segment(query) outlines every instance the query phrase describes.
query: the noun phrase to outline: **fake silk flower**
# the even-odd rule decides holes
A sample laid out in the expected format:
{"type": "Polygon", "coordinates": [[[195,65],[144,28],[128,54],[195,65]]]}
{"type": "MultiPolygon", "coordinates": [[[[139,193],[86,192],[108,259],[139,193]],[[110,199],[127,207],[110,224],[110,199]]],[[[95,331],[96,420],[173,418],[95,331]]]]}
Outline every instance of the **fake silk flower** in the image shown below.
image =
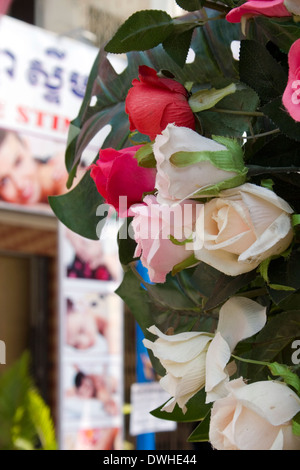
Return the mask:
{"type": "Polygon", "coordinates": [[[195,120],[193,112],[188,103],[188,93],[182,84],[172,79],[168,78],[159,77],[154,69],[147,66],[139,66],[139,79],[134,79],[132,83],[133,87],[128,92],[125,103],[125,110],[129,117],[130,129],[132,131],[137,130],[141,133],[149,136],[152,141],[169,123],[174,123],[179,126],[184,126],[195,129],[195,120]]]}
{"type": "Polygon", "coordinates": [[[283,103],[285,107],[290,115],[295,121],[300,122],[300,39],[296,40],[291,47],[288,55],[289,71],[288,83],[283,95],[283,103]]]}
{"type": "Polygon", "coordinates": [[[262,329],[266,321],[266,309],[256,302],[244,297],[231,297],[220,309],[218,326],[215,335],[203,332],[186,332],[173,335],[165,335],[154,325],[148,330],[159,338],[153,342],[145,339],[144,344],[160,361],[167,373],[160,381],[162,388],[168,392],[172,398],[166,403],[163,409],[168,412],[173,411],[176,402],[185,413],[188,400],[204,387],[207,395],[206,402],[210,402],[227,394],[224,388],[229,379],[230,366],[229,362],[231,354],[238,342],[252,336],[262,329]]]}
{"type": "Polygon", "coordinates": [[[95,164],[90,165],[91,172],[90,175],[95,182],[98,192],[103,196],[107,203],[112,205],[117,211],[121,217],[127,215],[127,210],[131,205],[142,201],[143,193],[153,191],[155,182],[156,171],[153,169],[140,167],[134,156],[137,151],[141,146],[133,146],[118,151],[111,148],[100,150],[99,157],[95,164]],[[125,198],[124,202],[120,197],[125,198]]]}
{"type": "Polygon", "coordinates": [[[250,183],[245,183],[244,185],[221,192],[218,198],[211,199],[204,207],[204,217],[200,218],[196,228],[196,232],[199,239],[198,244],[199,248],[195,252],[196,258],[210,265],[228,275],[235,276],[255,269],[265,258],[282,253],[290,244],[293,238],[293,231],[291,221],[291,215],[293,211],[289,204],[270,190],[250,183]]]}
{"type": "Polygon", "coordinates": [[[241,185],[245,179],[246,170],[243,163],[243,155],[240,147],[238,148],[239,152],[235,155],[223,145],[214,140],[206,138],[187,127],[179,127],[169,124],[161,135],[157,136],[153,145],[153,151],[157,164],[157,173],[155,186],[158,191],[157,198],[159,202],[171,203],[191,197],[201,197],[201,194],[207,195],[206,189],[217,194],[222,188],[241,185]]]}
{"type": "MultiPolygon", "coordinates": [[[[261,15],[269,17],[287,17],[292,15],[288,10],[284,0],[250,0],[245,3],[239,7],[235,8],[228,13],[226,17],[227,21],[234,23],[239,23],[243,17],[251,17],[261,15]]],[[[287,3],[295,5],[296,4],[295,0],[291,0],[287,3]]]]}
{"type": "Polygon", "coordinates": [[[230,382],[226,386],[228,393],[227,397],[216,400],[212,408],[209,435],[210,442],[215,449],[220,450],[300,450],[300,437],[293,434],[291,420],[300,410],[300,399],[295,392],[286,385],[282,383],[270,380],[253,383],[246,385],[241,377],[230,382]]]}
{"type": "Polygon", "coordinates": [[[155,196],[148,195],[143,199],[144,204],[138,204],[131,207],[130,214],[134,216],[132,223],[132,227],[134,232],[134,237],[137,244],[135,256],[141,256],[141,263],[148,269],[150,281],[158,283],[162,283],[166,281],[166,276],[172,269],[176,265],[191,256],[192,251],[189,251],[188,246],[175,243],[170,239],[170,235],[180,242],[189,238],[194,230],[195,224],[201,205],[194,202],[186,200],[181,204],[177,204],[171,207],[166,204],[158,204],[155,196]]]}

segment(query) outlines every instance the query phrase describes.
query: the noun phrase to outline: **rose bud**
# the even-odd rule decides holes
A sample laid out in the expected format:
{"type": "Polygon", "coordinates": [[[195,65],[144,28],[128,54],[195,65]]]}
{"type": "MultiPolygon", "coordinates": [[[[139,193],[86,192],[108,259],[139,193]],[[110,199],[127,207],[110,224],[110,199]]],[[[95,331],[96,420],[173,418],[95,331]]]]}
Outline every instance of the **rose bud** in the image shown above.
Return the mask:
{"type": "Polygon", "coordinates": [[[129,89],[125,103],[125,110],[129,117],[130,127],[131,131],[137,130],[142,134],[148,135],[152,141],[169,123],[173,123],[179,126],[183,126],[195,129],[195,120],[193,112],[188,102],[188,92],[181,83],[169,78],[160,78],[155,70],[147,66],[139,66],[139,79],[134,79],[132,83],[133,87],[129,89]]]}

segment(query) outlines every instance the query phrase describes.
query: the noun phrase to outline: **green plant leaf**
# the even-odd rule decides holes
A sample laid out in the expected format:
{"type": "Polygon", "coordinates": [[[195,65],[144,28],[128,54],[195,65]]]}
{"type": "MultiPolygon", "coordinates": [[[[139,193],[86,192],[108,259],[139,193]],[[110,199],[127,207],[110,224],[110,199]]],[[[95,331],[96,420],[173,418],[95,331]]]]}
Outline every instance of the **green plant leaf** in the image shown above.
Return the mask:
{"type": "Polygon", "coordinates": [[[156,166],[156,162],[153,151],[152,147],[153,143],[147,143],[136,152],[135,157],[137,159],[139,166],[150,168],[155,168],[156,166]]]}
{"type": "Polygon", "coordinates": [[[263,16],[259,16],[254,19],[253,22],[252,34],[255,34],[257,38],[262,39],[262,37],[265,38],[265,42],[270,41],[275,44],[283,51],[287,54],[291,46],[300,36],[300,24],[296,22],[291,21],[287,21],[286,18],[267,18],[263,16]]]}
{"type": "Polygon", "coordinates": [[[293,418],[292,423],[292,430],[294,435],[299,436],[300,436],[300,412],[293,418]]]}
{"type": "Polygon", "coordinates": [[[153,48],[164,41],[170,34],[174,27],[173,20],[165,11],[159,10],[142,10],[134,13],[125,21],[105,47],[105,51],[113,53],[125,53],[130,51],[145,50],[153,48]]]}
{"type": "Polygon", "coordinates": [[[273,301],[277,304],[291,295],[297,290],[300,289],[300,277],[299,273],[300,269],[300,254],[297,250],[293,250],[288,258],[286,259],[282,257],[275,259],[270,262],[268,272],[269,280],[269,284],[268,290],[271,297],[273,301]],[[286,286],[288,288],[292,288],[292,290],[288,289],[276,289],[272,288],[272,285],[286,286]]]}
{"type": "Polygon", "coordinates": [[[210,410],[205,417],[196,428],[193,432],[188,438],[188,442],[205,442],[209,440],[210,419],[210,414],[211,416],[210,410]]]}
{"type": "MultiPolygon", "coordinates": [[[[276,362],[294,365],[291,363],[293,350],[289,345],[291,344],[293,340],[300,337],[300,310],[291,310],[289,311],[280,313],[268,319],[268,321],[262,330],[258,333],[252,346],[249,359],[270,363],[276,362]],[[287,347],[287,354],[284,361],[281,360],[281,354],[287,347]]],[[[265,366],[253,365],[249,364],[247,371],[245,372],[245,376],[250,377],[254,380],[266,379],[268,375],[268,368],[265,366]]]]}
{"type": "Polygon", "coordinates": [[[265,103],[279,96],[282,96],[287,83],[287,74],[281,65],[273,58],[264,45],[256,41],[246,39],[241,41],[239,68],[240,76],[240,80],[255,90],[261,100],[265,103]]]}
{"type": "Polygon", "coordinates": [[[99,193],[94,182],[88,172],[77,185],[69,192],[60,196],[53,196],[48,198],[50,206],[57,218],[68,228],[86,238],[95,240],[99,239],[99,231],[97,234],[97,227],[99,223],[107,214],[107,210],[103,212],[100,216],[97,216],[97,212],[99,207],[104,204],[104,199],[99,193]]]}
{"type": "Polygon", "coordinates": [[[238,136],[240,139],[244,132],[249,132],[250,126],[254,118],[251,113],[256,112],[260,102],[258,95],[255,91],[245,85],[243,89],[238,89],[235,93],[225,97],[213,108],[196,114],[199,119],[204,133],[209,136],[213,134],[214,135],[229,137],[233,138],[238,136]]]}
{"type": "Polygon", "coordinates": [[[183,413],[181,408],[176,404],[172,412],[167,412],[161,410],[164,404],[159,407],[151,412],[151,415],[161,419],[179,422],[189,422],[198,421],[204,419],[211,407],[211,404],[205,404],[206,393],[203,389],[198,392],[188,401],[186,405],[187,409],[186,413],[183,413]]]}
{"type": "Polygon", "coordinates": [[[280,131],[288,137],[298,142],[300,141],[300,123],[296,122],[288,113],[284,108],[282,102],[282,98],[283,97],[279,96],[266,104],[259,109],[280,129],[280,131]]]}
{"type": "Polygon", "coordinates": [[[293,373],[287,365],[275,362],[273,363],[272,363],[268,366],[273,376],[281,377],[287,385],[292,386],[299,395],[300,392],[300,379],[297,374],[293,373]]]}
{"type": "Polygon", "coordinates": [[[203,5],[203,0],[176,0],[176,3],[183,9],[191,12],[194,11],[199,10],[203,5]]]}
{"type": "Polygon", "coordinates": [[[219,89],[212,88],[210,89],[200,90],[191,95],[189,99],[189,104],[191,108],[194,112],[201,112],[205,110],[209,109],[213,107],[220,101],[228,95],[235,93],[237,90],[236,84],[232,83],[226,87],[219,89]]]}
{"type": "Polygon", "coordinates": [[[54,425],[51,414],[50,408],[46,404],[36,389],[31,389],[28,394],[28,402],[29,413],[33,424],[35,428],[43,449],[44,450],[57,450],[57,446],[55,430],[54,425]]]}

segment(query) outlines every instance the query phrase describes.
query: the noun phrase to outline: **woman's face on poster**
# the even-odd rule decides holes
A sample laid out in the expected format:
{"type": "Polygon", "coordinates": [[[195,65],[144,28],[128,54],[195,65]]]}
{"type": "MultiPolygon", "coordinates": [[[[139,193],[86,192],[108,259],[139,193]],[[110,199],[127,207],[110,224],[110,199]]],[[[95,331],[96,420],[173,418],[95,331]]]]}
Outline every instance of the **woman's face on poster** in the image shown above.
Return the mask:
{"type": "Polygon", "coordinates": [[[39,202],[41,194],[41,187],[37,168],[37,164],[31,155],[28,146],[18,136],[13,133],[8,133],[0,146],[0,198],[10,203],[25,204],[33,204],[39,202]]]}

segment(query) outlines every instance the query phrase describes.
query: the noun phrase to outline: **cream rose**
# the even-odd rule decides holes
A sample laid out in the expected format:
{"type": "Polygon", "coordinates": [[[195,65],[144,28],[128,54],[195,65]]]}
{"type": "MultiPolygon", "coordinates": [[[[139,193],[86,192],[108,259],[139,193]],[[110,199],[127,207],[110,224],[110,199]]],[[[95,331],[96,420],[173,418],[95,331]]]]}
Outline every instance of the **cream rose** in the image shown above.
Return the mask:
{"type": "Polygon", "coordinates": [[[168,412],[172,411],[176,403],[186,413],[186,402],[200,390],[205,387],[206,395],[206,402],[210,402],[227,394],[225,385],[229,380],[229,376],[235,370],[229,362],[233,350],[238,342],[252,336],[264,327],[266,320],[266,309],[256,302],[245,297],[231,297],[220,309],[218,325],[215,335],[204,332],[186,332],[173,335],[165,335],[155,326],[150,327],[148,331],[159,337],[153,342],[145,339],[144,344],[160,361],[167,373],[160,381],[161,387],[173,397],[164,405],[163,409],[168,412]]]}
{"type": "Polygon", "coordinates": [[[241,148],[230,139],[222,139],[227,143],[232,146],[231,150],[214,140],[206,138],[191,129],[184,127],[177,127],[170,123],[161,134],[157,136],[153,145],[153,151],[156,162],[157,173],[155,186],[158,191],[157,196],[157,201],[171,204],[175,201],[180,201],[191,197],[195,198],[201,195],[205,195],[204,190],[217,195],[219,190],[242,184],[245,180],[246,170],[243,163],[243,156],[241,148]]]}
{"type": "Polygon", "coordinates": [[[221,192],[218,198],[211,199],[204,207],[204,216],[200,218],[196,230],[196,236],[197,242],[195,250],[196,258],[214,267],[225,274],[235,276],[252,270],[268,257],[282,253],[290,244],[293,238],[293,231],[291,221],[291,215],[293,211],[289,204],[270,190],[250,183],[246,183],[241,186],[221,192]]]}
{"type": "Polygon", "coordinates": [[[300,410],[300,398],[289,387],[282,383],[269,380],[246,385],[241,377],[227,384],[228,396],[215,401],[212,408],[209,435],[209,439],[213,447],[218,450],[300,450],[300,437],[293,435],[291,420],[300,410]]]}

